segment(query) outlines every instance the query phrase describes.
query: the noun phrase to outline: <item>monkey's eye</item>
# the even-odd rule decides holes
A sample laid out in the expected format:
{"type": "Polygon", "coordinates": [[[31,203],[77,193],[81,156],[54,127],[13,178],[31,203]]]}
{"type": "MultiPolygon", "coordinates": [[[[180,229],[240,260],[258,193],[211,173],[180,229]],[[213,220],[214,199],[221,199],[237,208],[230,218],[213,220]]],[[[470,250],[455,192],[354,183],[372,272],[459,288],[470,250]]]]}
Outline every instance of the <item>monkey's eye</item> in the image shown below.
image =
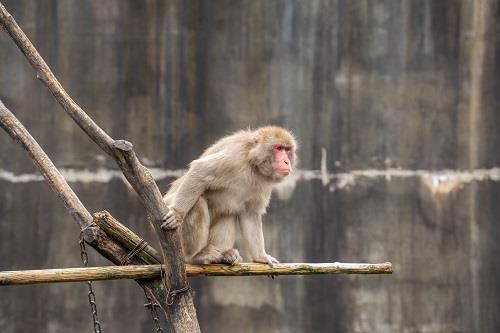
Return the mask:
{"type": "Polygon", "coordinates": [[[285,147],[281,146],[276,146],[275,149],[279,151],[281,151],[285,150],[285,147]]]}

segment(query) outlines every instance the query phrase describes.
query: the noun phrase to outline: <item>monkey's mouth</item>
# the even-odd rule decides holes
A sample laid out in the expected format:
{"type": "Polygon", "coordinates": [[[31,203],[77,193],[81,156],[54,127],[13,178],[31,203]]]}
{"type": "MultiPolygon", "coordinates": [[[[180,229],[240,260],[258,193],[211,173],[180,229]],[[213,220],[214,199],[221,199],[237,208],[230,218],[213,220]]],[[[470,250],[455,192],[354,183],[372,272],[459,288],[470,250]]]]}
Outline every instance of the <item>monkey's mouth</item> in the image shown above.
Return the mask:
{"type": "Polygon", "coordinates": [[[289,175],[291,170],[288,168],[284,169],[278,169],[276,170],[279,174],[283,176],[287,176],[289,175]]]}

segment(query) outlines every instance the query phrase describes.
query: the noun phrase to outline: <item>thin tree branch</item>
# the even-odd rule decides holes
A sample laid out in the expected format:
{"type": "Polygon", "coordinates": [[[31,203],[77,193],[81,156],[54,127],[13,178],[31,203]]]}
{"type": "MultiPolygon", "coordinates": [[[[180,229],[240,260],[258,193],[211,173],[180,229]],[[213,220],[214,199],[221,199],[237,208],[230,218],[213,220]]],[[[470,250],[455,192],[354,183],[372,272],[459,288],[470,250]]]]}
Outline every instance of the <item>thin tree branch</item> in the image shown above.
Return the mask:
{"type": "Polygon", "coordinates": [[[1,2],[0,4],[0,23],[5,29],[33,67],[34,67],[37,73],[37,77],[47,86],[56,99],[64,109],[87,134],[105,151],[111,155],[110,146],[114,140],[106,134],[71,98],[66,92],[31,42],[18,25],[10,13],[9,14],[1,2]]]}
{"type": "Polygon", "coordinates": [[[70,214],[79,225],[82,230],[91,225],[93,221],[93,217],[87,210],[49,158],[36,141],[12,113],[5,106],[0,99],[0,126],[16,141],[27,151],[32,160],[58,197],[63,201],[70,214]]]}

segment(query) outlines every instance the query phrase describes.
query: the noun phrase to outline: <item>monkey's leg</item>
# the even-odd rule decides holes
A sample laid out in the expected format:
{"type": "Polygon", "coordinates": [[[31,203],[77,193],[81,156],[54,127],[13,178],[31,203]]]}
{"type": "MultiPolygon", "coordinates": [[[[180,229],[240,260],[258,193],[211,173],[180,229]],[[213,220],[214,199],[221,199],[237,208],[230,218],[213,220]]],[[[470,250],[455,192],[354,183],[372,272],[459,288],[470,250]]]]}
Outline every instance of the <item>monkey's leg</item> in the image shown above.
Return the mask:
{"type": "Polygon", "coordinates": [[[223,218],[218,218],[211,222],[211,224],[208,239],[208,245],[193,257],[193,263],[203,264],[216,263],[236,264],[242,260],[242,259],[237,250],[233,248],[236,234],[236,217],[225,217],[223,218]]]}
{"type": "Polygon", "coordinates": [[[210,229],[208,243],[213,246],[222,252],[223,257],[221,263],[231,264],[236,264],[242,261],[242,258],[239,253],[237,249],[234,248],[234,246],[236,235],[236,216],[227,216],[225,217],[219,218],[212,222],[210,229]]]}
{"type": "Polygon", "coordinates": [[[182,230],[182,243],[185,256],[187,262],[193,262],[193,257],[208,245],[208,239],[210,223],[210,217],[207,203],[204,197],[200,197],[192,208],[185,217],[184,222],[181,226],[182,230]]]}
{"type": "Polygon", "coordinates": [[[264,263],[271,265],[279,263],[279,261],[270,255],[266,253],[265,249],[261,215],[256,213],[244,213],[246,214],[241,214],[239,223],[241,227],[243,239],[245,241],[247,250],[253,262],[264,263]]]}
{"type": "Polygon", "coordinates": [[[195,264],[204,264],[219,263],[223,263],[223,253],[218,249],[214,246],[210,244],[208,244],[192,258],[191,262],[195,264]]]}

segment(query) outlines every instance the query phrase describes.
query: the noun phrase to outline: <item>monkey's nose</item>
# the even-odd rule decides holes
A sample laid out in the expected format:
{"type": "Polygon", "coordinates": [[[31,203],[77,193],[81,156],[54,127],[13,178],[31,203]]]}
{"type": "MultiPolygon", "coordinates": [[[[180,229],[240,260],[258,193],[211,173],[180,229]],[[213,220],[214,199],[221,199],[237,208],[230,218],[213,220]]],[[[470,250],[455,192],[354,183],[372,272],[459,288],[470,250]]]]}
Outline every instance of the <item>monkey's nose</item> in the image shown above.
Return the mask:
{"type": "Polygon", "coordinates": [[[287,165],[289,165],[289,161],[285,160],[284,163],[287,165]]]}

